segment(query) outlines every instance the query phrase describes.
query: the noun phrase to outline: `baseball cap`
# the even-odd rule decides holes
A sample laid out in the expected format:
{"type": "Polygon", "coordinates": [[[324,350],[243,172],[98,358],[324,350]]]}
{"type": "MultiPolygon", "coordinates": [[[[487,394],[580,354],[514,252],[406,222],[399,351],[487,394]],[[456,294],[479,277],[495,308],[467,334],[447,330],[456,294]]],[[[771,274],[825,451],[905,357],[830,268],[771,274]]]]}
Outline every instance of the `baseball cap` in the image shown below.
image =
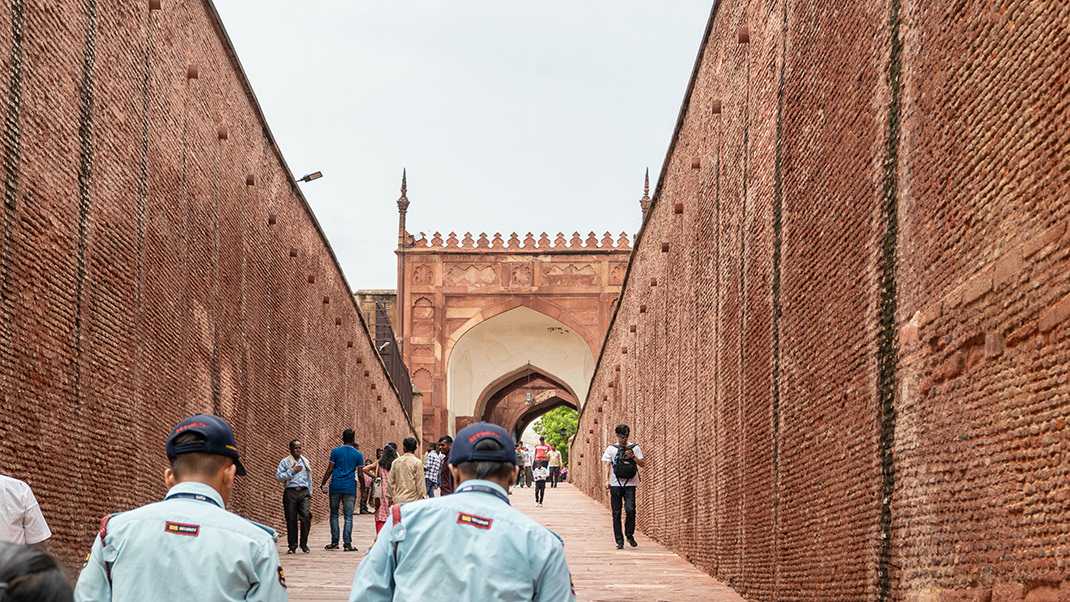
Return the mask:
{"type": "Polygon", "coordinates": [[[513,439],[506,430],[495,424],[484,422],[479,422],[466,427],[457,433],[450,451],[449,464],[455,466],[472,461],[502,462],[516,465],[517,462],[513,439]],[[486,439],[493,439],[499,442],[501,448],[496,451],[475,451],[475,445],[486,439]]]}
{"type": "Polygon", "coordinates": [[[246,471],[239,459],[239,455],[233,431],[230,425],[220,417],[208,414],[197,414],[182,421],[173,429],[166,442],[166,454],[169,460],[186,453],[200,453],[223,456],[233,458],[236,468],[236,474],[240,476],[246,476],[246,471]],[[200,434],[203,438],[177,445],[173,442],[178,436],[190,432],[200,434]]]}

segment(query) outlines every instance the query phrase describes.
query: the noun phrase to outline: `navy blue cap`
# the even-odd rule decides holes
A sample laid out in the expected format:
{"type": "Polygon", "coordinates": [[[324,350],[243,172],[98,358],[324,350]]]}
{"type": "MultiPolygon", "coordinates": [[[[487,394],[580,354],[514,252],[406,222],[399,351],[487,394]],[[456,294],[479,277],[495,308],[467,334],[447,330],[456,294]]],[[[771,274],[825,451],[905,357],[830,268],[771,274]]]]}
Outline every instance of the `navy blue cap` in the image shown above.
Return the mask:
{"type": "Polygon", "coordinates": [[[513,439],[506,430],[495,424],[484,422],[479,422],[466,427],[457,433],[450,451],[449,460],[450,465],[457,466],[463,463],[473,461],[503,462],[517,465],[517,460],[513,439]],[[494,439],[500,443],[501,449],[497,451],[475,451],[476,444],[485,439],[494,439]]]}
{"type": "Polygon", "coordinates": [[[234,434],[230,425],[220,417],[208,414],[198,414],[182,421],[173,429],[166,443],[166,454],[169,460],[186,453],[200,453],[223,456],[233,458],[237,475],[246,476],[246,471],[239,459],[239,455],[234,434]],[[201,439],[176,445],[174,441],[180,434],[195,433],[202,435],[201,439]]]}

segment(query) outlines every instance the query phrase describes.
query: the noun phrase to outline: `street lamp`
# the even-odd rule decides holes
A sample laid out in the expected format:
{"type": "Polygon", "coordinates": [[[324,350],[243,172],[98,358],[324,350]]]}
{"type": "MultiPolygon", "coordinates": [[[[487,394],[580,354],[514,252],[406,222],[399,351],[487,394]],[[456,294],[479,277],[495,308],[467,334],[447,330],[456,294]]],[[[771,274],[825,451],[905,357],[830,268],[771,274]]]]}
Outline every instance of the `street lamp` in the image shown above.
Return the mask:
{"type": "Polygon", "coordinates": [[[320,178],[324,176],[321,171],[318,171],[313,173],[307,174],[301,178],[296,181],[303,182],[307,183],[320,178]]]}
{"type": "Polygon", "coordinates": [[[563,440],[567,440],[567,432],[566,428],[562,427],[560,430],[560,435],[563,440]]]}

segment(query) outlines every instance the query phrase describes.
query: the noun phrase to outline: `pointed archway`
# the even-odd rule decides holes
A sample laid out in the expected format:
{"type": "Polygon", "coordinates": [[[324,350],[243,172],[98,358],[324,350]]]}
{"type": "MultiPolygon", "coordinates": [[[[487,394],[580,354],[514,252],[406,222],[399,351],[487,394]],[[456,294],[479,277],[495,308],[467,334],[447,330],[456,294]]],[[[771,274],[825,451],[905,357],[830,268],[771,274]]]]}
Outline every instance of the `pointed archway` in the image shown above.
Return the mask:
{"type": "Polygon", "coordinates": [[[497,424],[508,430],[517,438],[531,422],[543,414],[559,406],[564,405],[578,410],[578,404],[575,398],[562,383],[534,368],[529,368],[518,373],[513,374],[488,391],[481,399],[476,415],[480,420],[497,424]]]}
{"type": "MultiPolygon", "coordinates": [[[[532,400],[551,391],[571,406],[578,408],[585,398],[594,365],[594,356],[584,338],[565,325],[551,317],[526,307],[517,307],[473,326],[457,342],[447,356],[448,407],[457,429],[484,417],[491,400],[498,402],[524,388],[523,379],[539,379],[541,388],[522,391],[532,395],[532,400]]],[[[513,422],[530,409],[525,394],[525,406],[508,399],[510,411],[503,413],[502,422],[513,422]]]]}

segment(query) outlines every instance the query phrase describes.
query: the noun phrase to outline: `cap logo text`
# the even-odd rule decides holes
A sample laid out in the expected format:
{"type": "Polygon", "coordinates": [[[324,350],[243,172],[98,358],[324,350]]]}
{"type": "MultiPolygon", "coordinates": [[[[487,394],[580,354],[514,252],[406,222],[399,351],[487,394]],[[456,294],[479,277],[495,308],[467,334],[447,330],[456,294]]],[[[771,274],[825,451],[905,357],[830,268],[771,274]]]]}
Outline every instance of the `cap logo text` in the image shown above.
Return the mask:
{"type": "Polygon", "coordinates": [[[499,435],[492,431],[481,431],[470,436],[468,440],[470,443],[474,443],[478,439],[488,436],[498,439],[499,435]]]}

